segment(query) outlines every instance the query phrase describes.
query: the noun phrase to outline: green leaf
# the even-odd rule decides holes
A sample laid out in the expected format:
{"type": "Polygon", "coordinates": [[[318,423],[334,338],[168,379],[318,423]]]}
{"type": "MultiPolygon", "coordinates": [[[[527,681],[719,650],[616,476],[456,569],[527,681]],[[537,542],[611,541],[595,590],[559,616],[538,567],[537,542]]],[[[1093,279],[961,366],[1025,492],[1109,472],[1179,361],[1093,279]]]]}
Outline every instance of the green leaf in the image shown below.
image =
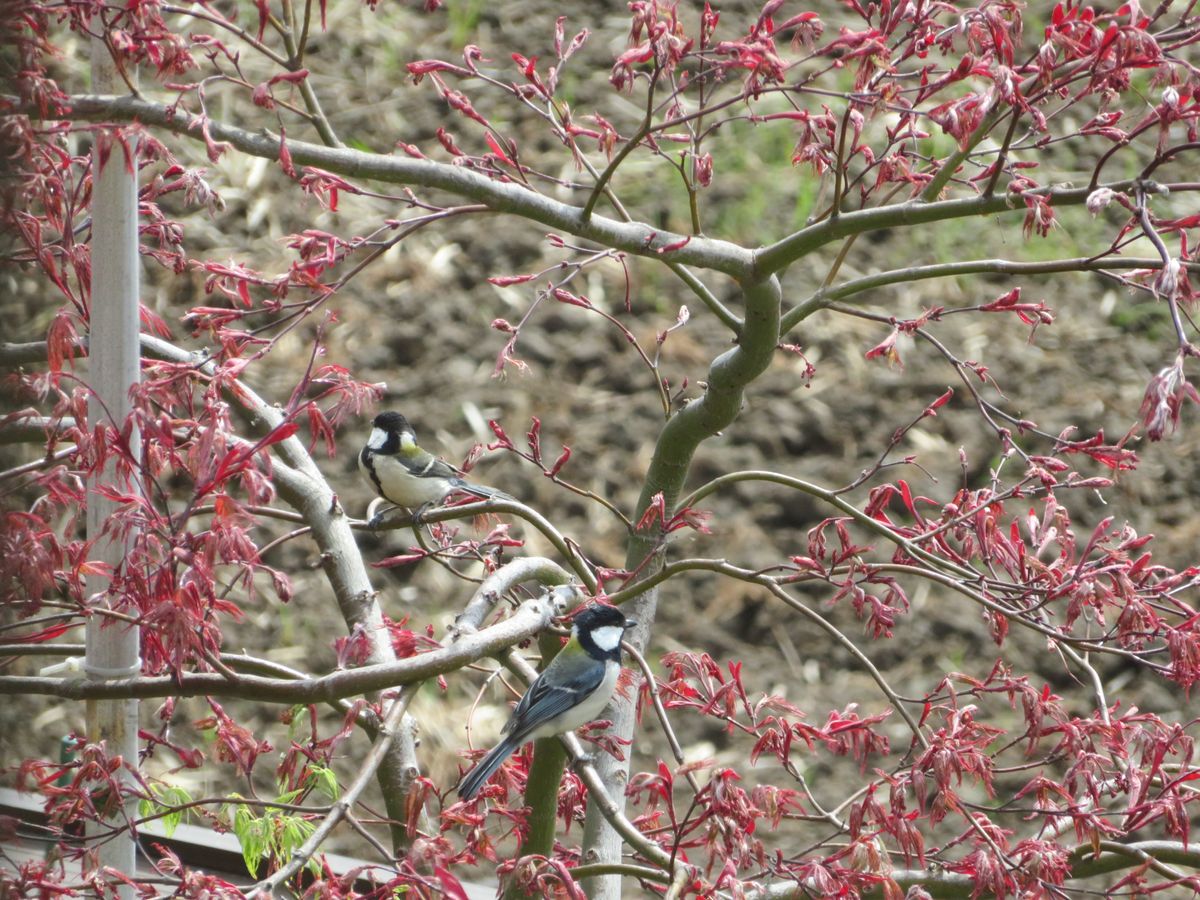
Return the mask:
{"type": "Polygon", "coordinates": [[[288,736],[290,740],[294,740],[299,732],[302,724],[307,722],[308,718],[305,714],[308,708],[306,704],[298,704],[291,707],[286,716],[288,723],[288,736]]]}
{"type": "Polygon", "coordinates": [[[304,792],[304,787],[284,792],[276,798],[276,802],[286,804],[292,803],[304,792]]]}
{"type": "MultiPolygon", "coordinates": [[[[289,858],[300,848],[316,829],[316,825],[310,821],[297,816],[280,815],[278,821],[281,827],[277,832],[278,840],[276,851],[281,859],[289,858]]],[[[319,875],[321,870],[320,863],[314,858],[310,858],[305,866],[315,875],[319,875]]]]}
{"type": "Polygon", "coordinates": [[[258,818],[249,807],[241,804],[231,804],[233,808],[233,830],[240,843],[246,867],[252,877],[257,877],[258,863],[269,854],[270,846],[271,823],[266,817],[258,818]]]}
{"type": "Polygon", "coordinates": [[[192,803],[192,797],[184,787],[163,782],[153,782],[148,786],[153,797],[142,799],[139,803],[139,817],[143,818],[157,816],[167,837],[172,836],[184,817],[185,810],[176,808],[192,803]]]}
{"type": "Polygon", "coordinates": [[[331,768],[313,764],[308,767],[308,773],[305,780],[305,785],[314,789],[331,801],[336,801],[339,796],[339,787],[336,775],[331,768]]]}

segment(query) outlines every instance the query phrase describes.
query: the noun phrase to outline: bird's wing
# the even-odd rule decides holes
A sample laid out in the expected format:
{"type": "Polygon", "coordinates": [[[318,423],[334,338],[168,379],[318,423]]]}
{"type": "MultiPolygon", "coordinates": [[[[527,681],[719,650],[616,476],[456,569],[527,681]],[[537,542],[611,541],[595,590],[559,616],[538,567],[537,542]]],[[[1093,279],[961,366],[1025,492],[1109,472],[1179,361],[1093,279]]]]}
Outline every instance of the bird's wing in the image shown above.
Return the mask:
{"type": "Polygon", "coordinates": [[[422,450],[409,454],[398,454],[396,458],[400,460],[408,471],[418,477],[439,478],[448,480],[456,489],[469,495],[482,499],[494,498],[512,500],[512,496],[497,489],[468,482],[464,479],[462,471],[427,452],[422,450]]]}
{"type": "MultiPolygon", "coordinates": [[[[537,678],[515,708],[505,730],[512,733],[515,739],[522,741],[541,725],[564,713],[576,705],[600,685],[606,673],[605,666],[596,664],[589,659],[579,666],[568,663],[554,672],[553,685],[546,676],[549,669],[537,678]],[[577,669],[573,673],[564,669],[577,669]]],[[[560,660],[561,655],[552,662],[551,667],[560,660]]]]}
{"type": "Polygon", "coordinates": [[[461,473],[453,466],[425,451],[418,451],[410,454],[402,453],[396,454],[395,458],[411,473],[417,477],[442,478],[450,480],[457,480],[461,478],[461,473]]]}

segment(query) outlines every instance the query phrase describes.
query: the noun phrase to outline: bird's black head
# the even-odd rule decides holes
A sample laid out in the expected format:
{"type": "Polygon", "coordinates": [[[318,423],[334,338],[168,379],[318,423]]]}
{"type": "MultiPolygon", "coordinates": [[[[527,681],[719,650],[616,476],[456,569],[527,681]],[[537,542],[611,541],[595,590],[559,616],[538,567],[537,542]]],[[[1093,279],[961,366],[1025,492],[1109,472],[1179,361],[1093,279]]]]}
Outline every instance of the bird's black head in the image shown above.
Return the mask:
{"type": "Polygon", "coordinates": [[[574,633],[586,651],[594,657],[620,660],[620,642],[625,630],[634,626],[636,622],[626,619],[619,609],[614,607],[595,603],[576,614],[572,623],[574,633]]]}
{"type": "Polygon", "coordinates": [[[372,426],[390,434],[400,434],[406,432],[412,433],[413,429],[406,418],[400,413],[393,411],[386,411],[378,414],[374,419],[372,426]]]}

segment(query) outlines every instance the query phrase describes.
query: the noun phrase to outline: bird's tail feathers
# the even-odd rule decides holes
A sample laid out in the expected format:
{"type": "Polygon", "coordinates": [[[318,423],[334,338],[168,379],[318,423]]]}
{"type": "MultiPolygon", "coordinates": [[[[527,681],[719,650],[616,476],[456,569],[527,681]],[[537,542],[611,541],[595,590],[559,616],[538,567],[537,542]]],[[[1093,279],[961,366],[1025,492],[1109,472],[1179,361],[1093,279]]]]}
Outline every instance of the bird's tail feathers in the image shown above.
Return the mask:
{"type": "Polygon", "coordinates": [[[479,499],[485,499],[516,500],[511,495],[497,489],[489,487],[485,485],[473,484],[461,479],[455,483],[455,489],[479,499]]]}
{"type": "Polygon", "coordinates": [[[469,800],[474,797],[492,775],[497,771],[504,761],[518,749],[524,741],[517,741],[510,735],[498,743],[460,782],[457,789],[460,796],[463,800],[469,800]]]}

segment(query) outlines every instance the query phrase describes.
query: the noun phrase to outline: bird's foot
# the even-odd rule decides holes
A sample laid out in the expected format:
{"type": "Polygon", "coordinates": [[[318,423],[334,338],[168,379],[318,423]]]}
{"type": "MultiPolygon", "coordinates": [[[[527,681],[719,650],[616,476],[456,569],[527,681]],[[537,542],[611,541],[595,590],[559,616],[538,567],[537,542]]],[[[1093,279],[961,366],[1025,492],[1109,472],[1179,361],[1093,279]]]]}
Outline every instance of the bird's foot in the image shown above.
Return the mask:
{"type": "Polygon", "coordinates": [[[571,770],[577,774],[580,774],[580,770],[585,766],[593,765],[596,761],[598,757],[598,753],[594,751],[585,753],[576,758],[572,759],[570,763],[571,770]]]}
{"type": "Polygon", "coordinates": [[[424,517],[430,509],[435,508],[435,504],[431,502],[426,502],[412,512],[411,520],[413,525],[423,525],[424,517]]]}

